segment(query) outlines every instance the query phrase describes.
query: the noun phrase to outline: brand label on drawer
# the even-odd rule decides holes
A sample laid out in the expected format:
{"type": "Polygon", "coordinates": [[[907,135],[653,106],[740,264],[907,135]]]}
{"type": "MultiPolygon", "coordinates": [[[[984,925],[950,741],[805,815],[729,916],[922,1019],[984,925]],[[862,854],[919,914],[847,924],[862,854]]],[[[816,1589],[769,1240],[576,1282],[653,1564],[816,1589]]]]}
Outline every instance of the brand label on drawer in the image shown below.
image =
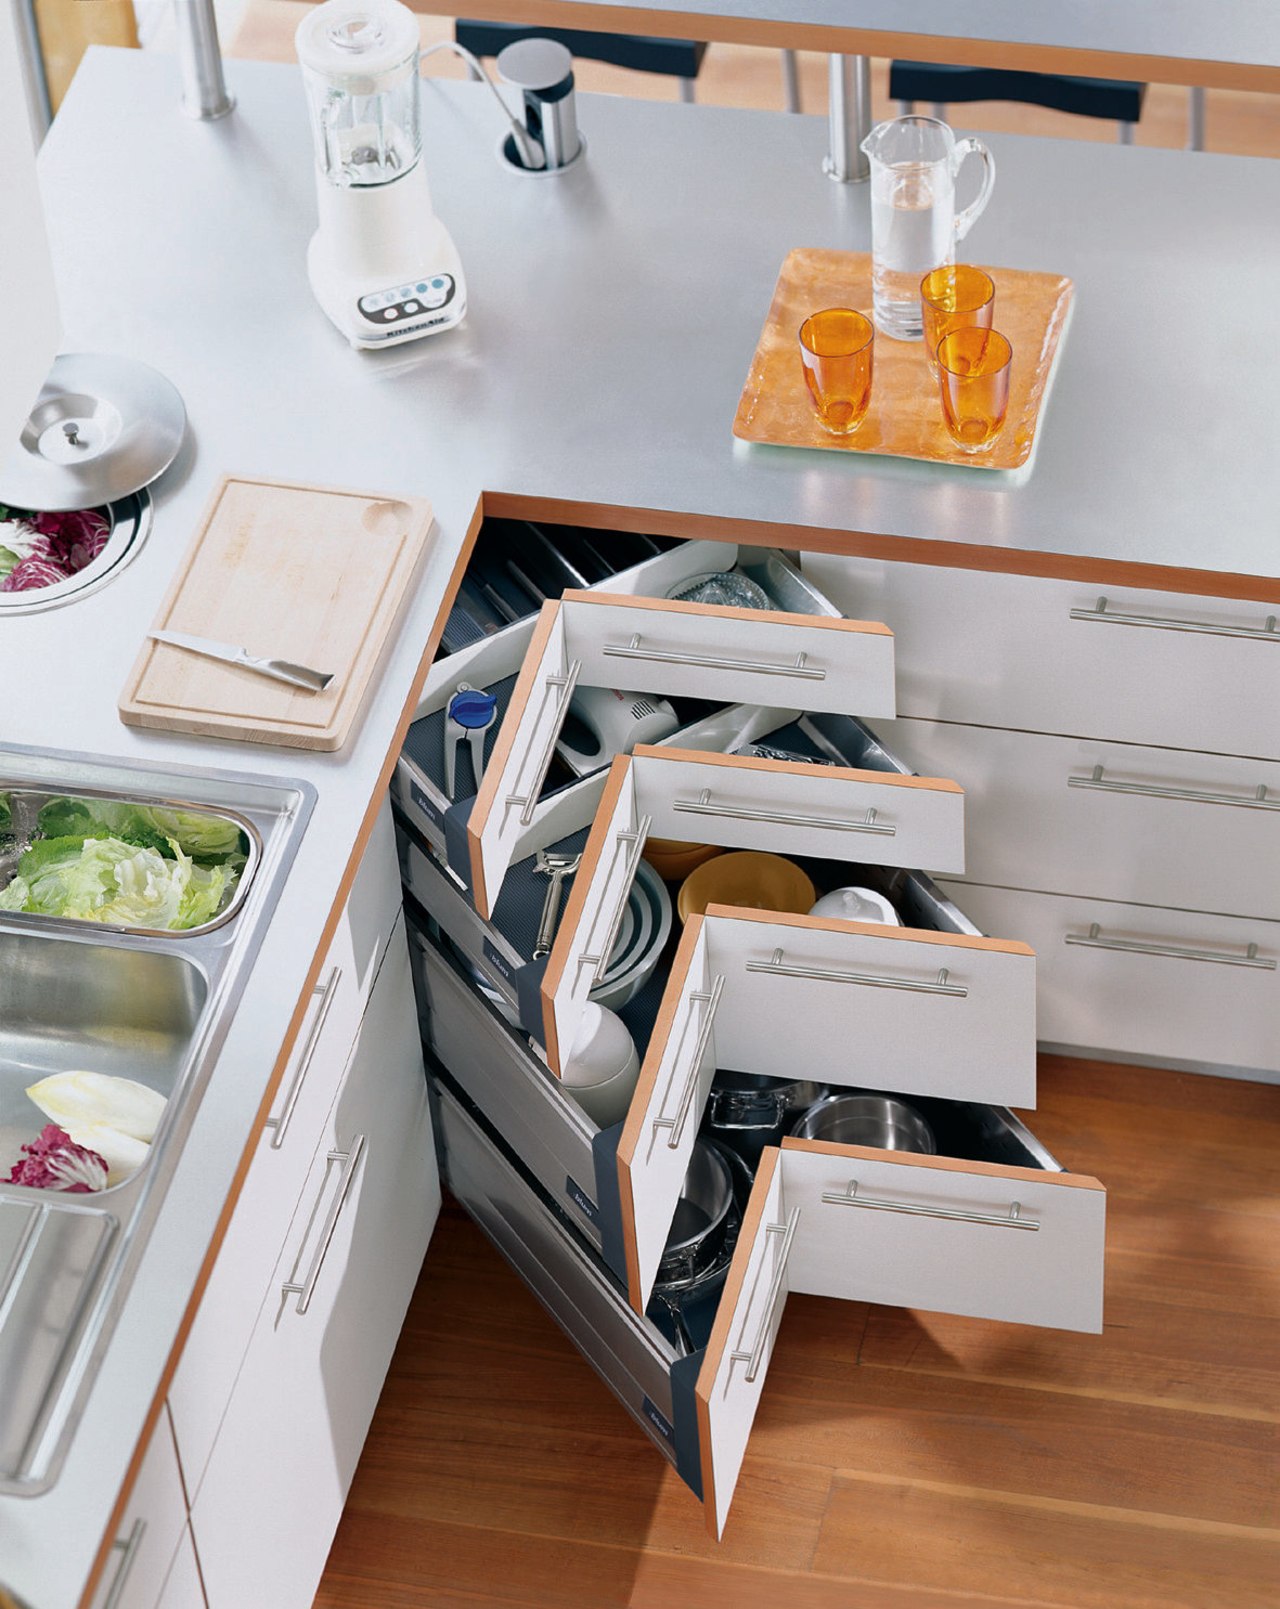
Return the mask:
{"type": "Polygon", "coordinates": [[[410,795],[412,803],[438,828],[443,827],[443,817],[441,813],[417,783],[413,782],[410,786],[410,795]]]}
{"type": "Polygon", "coordinates": [[[566,1177],[566,1194],[569,1199],[593,1225],[598,1224],[599,1218],[599,1211],[596,1204],[576,1182],[570,1175],[566,1177]]]}
{"type": "Polygon", "coordinates": [[[643,1399],[642,1409],[644,1416],[667,1442],[672,1442],[674,1437],[674,1427],[655,1405],[647,1395],[643,1399]]]}
{"type": "Polygon", "coordinates": [[[513,989],[516,987],[514,970],[509,962],[499,952],[490,940],[486,938],[483,944],[483,952],[484,958],[513,989]]]}

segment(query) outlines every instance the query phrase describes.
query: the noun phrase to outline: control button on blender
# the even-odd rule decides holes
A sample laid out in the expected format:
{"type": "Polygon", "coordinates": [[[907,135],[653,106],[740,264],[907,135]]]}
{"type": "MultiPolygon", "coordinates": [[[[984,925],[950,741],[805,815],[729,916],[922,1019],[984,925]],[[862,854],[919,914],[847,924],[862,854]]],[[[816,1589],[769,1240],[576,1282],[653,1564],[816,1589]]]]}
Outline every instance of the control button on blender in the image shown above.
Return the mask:
{"type": "Polygon", "coordinates": [[[407,314],[415,313],[421,310],[418,300],[409,300],[404,305],[404,312],[407,314]]]}
{"type": "Polygon", "coordinates": [[[382,315],[385,320],[390,321],[395,319],[397,315],[397,311],[395,307],[389,307],[384,310],[382,315]]]}
{"type": "Polygon", "coordinates": [[[416,287],[417,294],[425,294],[428,287],[426,282],[419,282],[416,287]]]}

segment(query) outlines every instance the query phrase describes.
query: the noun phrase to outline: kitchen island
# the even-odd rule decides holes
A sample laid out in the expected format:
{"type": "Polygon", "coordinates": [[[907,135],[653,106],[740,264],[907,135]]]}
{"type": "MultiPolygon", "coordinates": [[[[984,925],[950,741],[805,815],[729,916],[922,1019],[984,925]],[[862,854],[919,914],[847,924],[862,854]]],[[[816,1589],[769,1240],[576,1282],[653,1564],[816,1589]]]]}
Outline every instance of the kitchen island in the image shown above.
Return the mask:
{"type": "MultiPolygon", "coordinates": [[[[312,302],[303,266],[315,208],[301,86],[291,69],[230,63],[238,111],[222,124],[194,125],[180,116],[170,64],[128,53],[92,52],[46,145],[42,170],[69,350],[128,351],[154,364],[180,387],[192,425],[186,453],[156,488],[156,526],[141,556],[117,581],[79,604],[6,623],[0,654],[10,689],[6,742],[302,778],[318,790],[316,810],[176,1171],[162,1215],[57,1485],[43,1497],[0,1501],[0,1579],[38,1609],[73,1606],[114,1532],[118,1500],[162,1397],[202,1272],[267,1111],[382,799],[438,630],[438,617],[480,505],[730,540],[745,521],[783,545],[903,563],[1235,600],[1261,619],[1280,598],[1274,510],[1280,500],[1279,380],[1260,321],[1272,304],[1265,220],[1280,216],[1280,170],[1268,162],[1003,138],[995,199],[969,242],[976,260],[1071,274],[1078,298],[1031,473],[1022,479],[838,455],[745,449],[729,426],[782,257],[795,245],[867,249],[869,196],[823,178],[824,125],[812,119],[584,98],[588,160],[556,180],[530,179],[502,168],[492,102],[475,86],[424,84],[425,145],[434,197],[467,266],[471,312],[459,332],[374,357],[349,351],[312,302]],[[139,732],[120,725],[114,705],[134,656],[218,476],[229,471],[430,498],[438,527],[415,595],[353,743],[337,757],[304,755],[139,732]]],[[[1275,706],[1276,669],[1266,665],[1242,696],[1249,707],[1275,706]]],[[[956,652],[983,623],[957,622],[956,652]]]]}

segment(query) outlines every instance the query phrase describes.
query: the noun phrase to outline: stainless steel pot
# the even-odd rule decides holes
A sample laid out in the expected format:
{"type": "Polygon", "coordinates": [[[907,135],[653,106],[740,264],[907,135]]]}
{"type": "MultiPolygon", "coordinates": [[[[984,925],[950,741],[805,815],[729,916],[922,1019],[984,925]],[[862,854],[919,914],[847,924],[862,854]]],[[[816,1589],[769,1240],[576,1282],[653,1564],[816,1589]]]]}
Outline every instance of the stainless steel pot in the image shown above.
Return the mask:
{"type": "Polygon", "coordinates": [[[657,1285],[667,1287],[688,1282],[714,1262],[732,1225],[737,1225],[732,1178],[727,1163],[712,1146],[699,1139],[695,1144],[657,1274],[657,1285]]]}
{"type": "Polygon", "coordinates": [[[711,1091],[705,1121],[707,1130],[721,1143],[730,1147],[754,1171],[758,1166],[765,1145],[780,1143],[796,1117],[828,1094],[829,1086],[808,1080],[791,1080],[730,1071],[718,1073],[711,1091]]]}
{"type": "Polygon", "coordinates": [[[932,1155],[938,1150],[931,1127],[915,1108],[889,1096],[865,1094],[835,1094],[811,1106],[790,1132],[797,1137],[890,1150],[908,1151],[932,1155]]]}

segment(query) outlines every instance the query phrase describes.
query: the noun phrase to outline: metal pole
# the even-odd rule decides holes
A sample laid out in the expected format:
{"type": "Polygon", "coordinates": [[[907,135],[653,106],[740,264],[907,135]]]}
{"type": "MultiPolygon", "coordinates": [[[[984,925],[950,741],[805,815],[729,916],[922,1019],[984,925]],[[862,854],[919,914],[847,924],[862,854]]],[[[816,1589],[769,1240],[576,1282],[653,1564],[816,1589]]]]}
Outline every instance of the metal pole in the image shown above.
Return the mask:
{"type": "Polygon", "coordinates": [[[1205,92],[1204,87],[1192,87],[1189,91],[1188,126],[1188,138],[1187,149],[1194,151],[1201,151],[1205,150],[1206,126],[1206,115],[1205,92]]]}
{"type": "Polygon", "coordinates": [[[829,58],[829,151],[824,163],[824,170],[829,177],[839,182],[862,182],[869,177],[869,160],[859,147],[871,128],[870,61],[868,57],[833,54],[829,58]]]}
{"type": "Polygon", "coordinates": [[[182,110],[190,117],[201,120],[213,120],[225,116],[233,109],[235,102],[226,89],[213,0],[174,0],[178,58],[182,84],[182,110]]]}
{"type": "Polygon", "coordinates": [[[34,0],[19,0],[14,12],[19,58],[19,68],[26,90],[34,146],[38,149],[51,124],[53,115],[48,83],[34,9],[34,0]]]}

